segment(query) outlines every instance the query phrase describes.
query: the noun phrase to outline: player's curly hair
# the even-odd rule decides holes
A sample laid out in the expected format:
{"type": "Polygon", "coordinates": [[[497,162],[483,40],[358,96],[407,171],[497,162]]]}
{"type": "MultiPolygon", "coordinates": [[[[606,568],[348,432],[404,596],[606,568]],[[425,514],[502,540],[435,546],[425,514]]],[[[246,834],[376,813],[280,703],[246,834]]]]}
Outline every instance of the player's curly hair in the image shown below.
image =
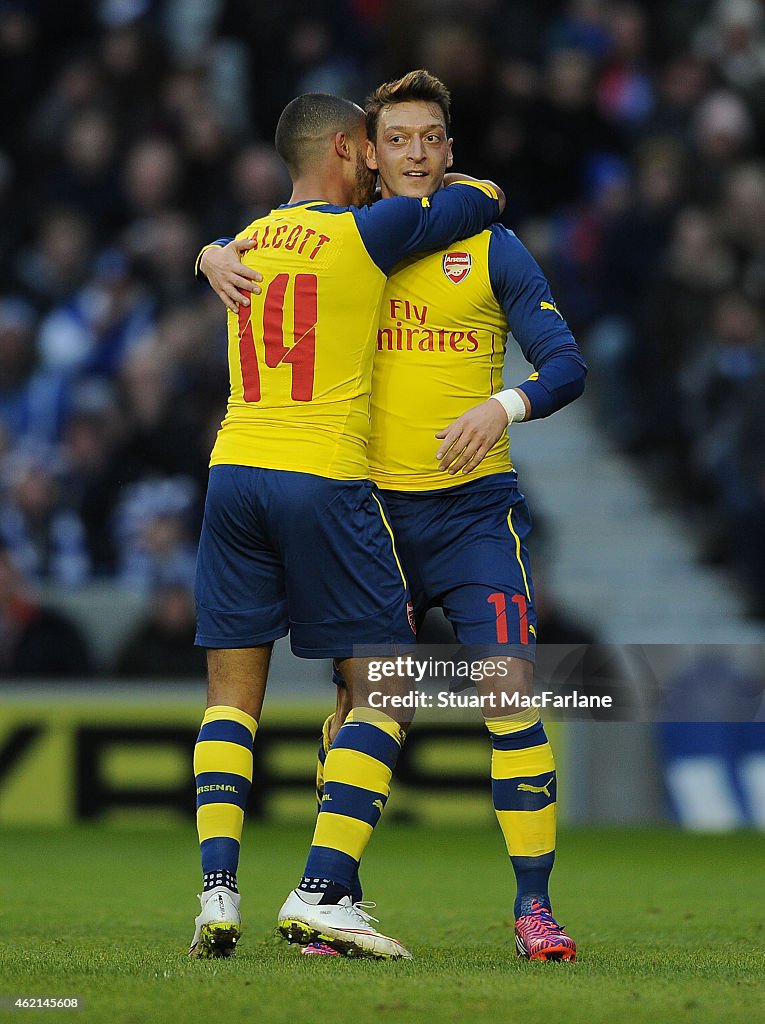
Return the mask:
{"type": "Polygon", "coordinates": [[[384,83],[378,87],[366,102],[367,131],[369,139],[375,143],[380,112],[385,108],[403,102],[420,101],[436,104],[443,113],[447,135],[450,129],[450,111],[451,95],[444,83],[425,69],[416,69],[396,80],[384,83]]]}

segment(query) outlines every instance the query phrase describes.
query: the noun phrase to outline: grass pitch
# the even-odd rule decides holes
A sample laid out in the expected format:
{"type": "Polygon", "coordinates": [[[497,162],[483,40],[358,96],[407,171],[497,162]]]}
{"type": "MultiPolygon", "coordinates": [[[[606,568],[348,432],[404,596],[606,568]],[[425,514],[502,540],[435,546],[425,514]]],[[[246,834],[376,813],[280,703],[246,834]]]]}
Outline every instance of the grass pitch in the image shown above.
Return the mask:
{"type": "Polygon", "coordinates": [[[515,957],[512,926],[512,879],[496,826],[462,830],[383,823],[372,842],[364,872],[367,895],[378,900],[382,928],[400,937],[415,955],[412,962],[387,963],[302,956],[272,934],[276,912],[300,873],[311,828],[253,824],[245,834],[240,872],[245,932],[236,957],[226,961],[189,962],[185,955],[197,911],[198,871],[194,827],[142,832],[114,828],[0,832],[5,865],[0,936],[0,995],[4,1011],[13,996],[77,997],[86,1005],[80,1010],[9,1010],[0,1014],[110,1022],[236,1021],[345,1024],[491,1022],[703,1024],[761,1020],[765,998],[762,909],[762,836],[747,834],[722,837],[684,835],[670,831],[573,831],[561,836],[553,889],[556,913],[577,941],[580,953],[576,964],[527,963],[515,957]]]}

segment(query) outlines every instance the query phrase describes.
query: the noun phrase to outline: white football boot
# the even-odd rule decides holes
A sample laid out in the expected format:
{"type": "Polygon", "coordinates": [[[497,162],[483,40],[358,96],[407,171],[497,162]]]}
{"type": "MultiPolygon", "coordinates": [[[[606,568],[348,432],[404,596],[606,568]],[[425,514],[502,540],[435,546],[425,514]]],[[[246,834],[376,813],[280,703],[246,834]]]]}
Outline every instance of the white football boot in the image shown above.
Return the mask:
{"type": "Polygon", "coordinates": [[[195,931],[188,957],[197,958],[212,958],[232,956],[241,933],[240,922],[240,895],[225,887],[216,887],[200,895],[201,913],[195,918],[195,931]]]}
{"type": "Polygon", "coordinates": [[[347,956],[383,959],[412,959],[411,954],[400,942],[375,930],[370,923],[377,920],[369,915],[364,908],[374,908],[374,903],[353,903],[348,896],[343,897],[338,904],[314,904],[303,899],[299,890],[293,890],[288,897],[278,915],[277,929],[288,942],[297,942],[303,945],[316,942],[326,943],[339,952],[347,956]]]}

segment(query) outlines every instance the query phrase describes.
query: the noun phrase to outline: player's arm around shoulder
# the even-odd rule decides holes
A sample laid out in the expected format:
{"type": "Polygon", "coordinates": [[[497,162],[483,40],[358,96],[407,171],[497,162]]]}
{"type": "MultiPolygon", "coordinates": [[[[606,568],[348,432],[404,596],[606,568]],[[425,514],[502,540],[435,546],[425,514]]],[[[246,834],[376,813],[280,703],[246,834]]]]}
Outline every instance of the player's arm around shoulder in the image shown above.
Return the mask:
{"type": "Polygon", "coordinates": [[[471,179],[464,175],[456,175],[454,183],[423,199],[401,196],[384,199],[368,207],[352,211],[365,246],[373,260],[386,274],[405,257],[420,252],[442,248],[460,239],[479,233],[495,222],[504,208],[505,193],[491,182],[471,179]]]}
{"type": "Polygon", "coordinates": [[[233,312],[237,312],[240,305],[248,306],[250,302],[249,293],[260,294],[261,290],[257,282],[263,281],[262,275],[255,269],[242,262],[242,256],[256,244],[248,237],[221,238],[204,246],[196,258],[195,273],[203,273],[212,288],[224,304],[233,312]]]}
{"type": "Polygon", "coordinates": [[[506,204],[506,197],[504,192],[499,185],[488,179],[477,179],[469,175],[458,172],[448,172],[444,175],[443,182],[444,188],[453,185],[466,184],[487,192],[488,195],[496,194],[499,204],[499,210],[500,214],[504,212],[506,204]]]}

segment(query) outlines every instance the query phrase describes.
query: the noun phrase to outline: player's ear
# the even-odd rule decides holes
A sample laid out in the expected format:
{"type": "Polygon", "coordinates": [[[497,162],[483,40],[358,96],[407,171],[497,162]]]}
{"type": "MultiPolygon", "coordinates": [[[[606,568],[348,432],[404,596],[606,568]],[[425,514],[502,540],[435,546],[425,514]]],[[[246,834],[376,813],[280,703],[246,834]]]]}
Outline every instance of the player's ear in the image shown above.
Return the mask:
{"type": "Polygon", "coordinates": [[[453,145],[453,139],[450,138],[448,141],[447,150],[447,156],[446,167],[449,168],[453,165],[453,153],[452,149],[453,145]]]}
{"type": "Polygon", "coordinates": [[[352,160],[352,151],[349,138],[344,131],[337,131],[334,137],[334,147],[338,156],[345,160],[352,160]]]}
{"type": "Polygon", "coordinates": [[[366,163],[368,168],[373,171],[378,171],[379,169],[376,156],[376,149],[374,143],[369,139],[367,139],[366,146],[366,163]]]}

